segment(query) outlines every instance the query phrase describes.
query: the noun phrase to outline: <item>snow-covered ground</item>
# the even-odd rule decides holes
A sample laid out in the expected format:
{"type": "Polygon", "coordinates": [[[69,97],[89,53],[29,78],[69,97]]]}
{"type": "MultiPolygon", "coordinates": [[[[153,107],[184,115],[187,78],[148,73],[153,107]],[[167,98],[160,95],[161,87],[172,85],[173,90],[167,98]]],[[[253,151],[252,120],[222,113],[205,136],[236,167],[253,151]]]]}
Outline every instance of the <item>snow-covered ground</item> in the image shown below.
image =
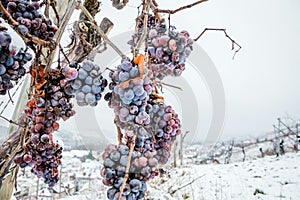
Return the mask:
{"type": "MultiPolygon", "coordinates": [[[[277,158],[275,155],[267,156],[263,158],[251,157],[249,153],[254,154],[257,150],[257,144],[252,149],[248,149],[248,158],[245,162],[237,161],[241,152],[234,152],[230,164],[195,164],[197,160],[192,160],[189,158],[184,159],[184,166],[175,168],[170,165],[164,167],[167,173],[148,182],[148,190],[145,200],[238,200],[250,200],[254,199],[273,200],[279,199],[296,200],[300,200],[300,152],[287,153],[277,158]]],[[[44,200],[52,199],[69,200],[105,200],[107,187],[103,185],[100,175],[101,161],[93,160],[87,160],[83,163],[77,158],[73,158],[74,152],[65,153],[64,162],[64,166],[62,170],[62,186],[70,185],[74,191],[74,180],[71,180],[68,175],[76,175],[79,184],[79,188],[78,192],[71,192],[59,198],[57,194],[48,195],[48,198],[43,197],[44,200]]],[[[35,199],[35,192],[34,185],[37,179],[29,172],[24,176],[20,176],[18,180],[19,189],[23,186],[30,185],[29,191],[33,192],[29,198],[25,196],[22,200],[29,199],[35,199]]],[[[75,156],[81,154],[75,151],[75,156]]],[[[54,190],[59,191],[58,186],[54,190]]],[[[172,162],[172,158],[170,158],[170,163],[172,162]]],[[[82,153],[88,154],[86,151],[82,153]]],[[[60,190],[64,191],[64,187],[60,190]]]]}
{"type": "Polygon", "coordinates": [[[169,169],[168,174],[163,177],[152,180],[148,185],[148,200],[177,200],[181,199],[202,200],[230,200],[234,199],[243,200],[259,199],[270,200],[279,199],[300,200],[300,153],[288,153],[278,158],[271,156],[243,162],[239,162],[228,164],[189,165],[182,168],[169,169]],[[183,188],[178,190],[181,186],[183,188]],[[191,183],[194,179],[195,181],[191,183]]]}

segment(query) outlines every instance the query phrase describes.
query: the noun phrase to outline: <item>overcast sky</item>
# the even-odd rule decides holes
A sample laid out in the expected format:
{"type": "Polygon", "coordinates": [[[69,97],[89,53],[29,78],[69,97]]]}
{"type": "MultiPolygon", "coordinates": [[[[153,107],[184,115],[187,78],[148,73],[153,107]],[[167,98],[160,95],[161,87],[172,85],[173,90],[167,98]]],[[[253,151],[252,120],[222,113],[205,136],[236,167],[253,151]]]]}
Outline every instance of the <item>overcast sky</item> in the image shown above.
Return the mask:
{"type": "MultiPolygon", "coordinates": [[[[224,88],[226,100],[226,113],[223,130],[221,134],[223,139],[259,135],[272,130],[272,124],[276,122],[276,117],[283,117],[288,115],[297,120],[300,119],[300,97],[299,90],[300,82],[299,78],[300,74],[300,22],[300,0],[253,0],[249,1],[233,0],[211,0],[191,9],[180,12],[172,17],[171,21],[179,30],[184,29],[188,30],[194,39],[205,27],[220,28],[226,28],[229,34],[243,47],[232,61],[231,42],[224,37],[222,32],[208,32],[197,42],[212,60],[221,78],[224,88]]],[[[96,18],[108,17],[116,24],[110,34],[111,38],[125,32],[134,29],[134,19],[137,13],[136,7],[140,0],[131,0],[126,8],[119,11],[111,8],[111,1],[103,2],[102,11],[96,18]]],[[[207,133],[212,114],[210,96],[203,80],[198,76],[200,88],[198,98],[199,120],[200,126],[198,135],[207,133]]],[[[169,1],[157,0],[161,8],[173,9],[194,2],[190,0],[175,0],[169,1]]],[[[97,107],[96,111],[101,119],[106,119],[105,123],[101,125],[102,129],[112,131],[112,121],[109,125],[109,114],[101,115],[101,108],[97,107]]],[[[62,125],[64,129],[73,130],[74,119],[62,125]]],[[[178,101],[174,99],[167,100],[178,108],[178,101]]],[[[187,70],[185,78],[192,77],[192,72],[187,70]]],[[[174,92],[171,88],[166,96],[171,96],[174,92]]],[[[5,115],[10,115],[13,108],[9,108],[5,115]]]]}

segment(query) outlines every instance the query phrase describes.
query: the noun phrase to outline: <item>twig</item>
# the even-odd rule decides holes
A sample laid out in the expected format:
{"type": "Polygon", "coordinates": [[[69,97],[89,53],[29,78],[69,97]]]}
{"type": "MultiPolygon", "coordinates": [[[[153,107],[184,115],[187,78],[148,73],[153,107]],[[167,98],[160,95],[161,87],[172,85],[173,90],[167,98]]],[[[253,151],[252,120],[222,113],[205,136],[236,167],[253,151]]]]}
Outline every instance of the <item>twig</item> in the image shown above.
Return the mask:
{"type": "Polygon", "coordinates": [[[232,49],[230,50],[234,50],[236,44],[239,47],[235,52],[233,56],[233,60],[235,56],[239,51],[242,47],[234,40],[227,34],[226,29],[218,28],[205,28],[198,37],[193,40],[196,41],[207,31],[223,31],[225,35],[232,43],[232,49]]]}
{"type": "Polygon", "coordinates": [[[156,81],[156,82],[161,84],[167,86],[177,89],[181,90],[182,92],[183,90],[181,87],[172,85],[170,84],[165,83],[165,82],[160,81],[156,81]]]}
{"type": "Polygon", "coordinates": [[[1,1],[0,3],[0,10],[8,19],[12,24],[14,26],[18,25],[19,23],[15,21],[12,17],[4,7],[1,1]]]}
{"type": "Polygon", "coordinates": [[[182,137],[184,140],[185,138],[190,131],[186,131],[182,137]]]}
{"type": "Polygon", "coordinates": [[[125,185],[126,185],[127,180],[129,176],[129,172],[131,163],[131,159],[132,155],[135,145],[135,143],[137,135],[137,131],[136,129],[134,136],[133,134],[132,140],[130,145],[130,149],[128,157],[126,169],[125,174],[122,185],[121,184],[118,200],[121,200],[125,185]]]}
{"type": "Polygon", "coordinates": [[[49,0],[44,0],[45,8],[44,14],[46,18],[49,18],[49,9],[50,5],[49,0]]]}
{"type": "Polygon", "coordinates": [[[138,52],[141,46],[141,45],[145,39],[147,34],[147,28],[148,18],[149,4],[148,0],[145,0],[145,1],[143,5],[143,9],[142,14],[144,18],[143,25],[143,31],[142,35],[135,48],[134,47],[134,52],[138,52]]]}
{"type": "Polygon", "coordinates": [[[84,15],[86,15],[88,19],[92,24],[95,28],[98,34],[102,37],[105,42],[109,45],[123,58],[125,58],[126,57],[124,53],[122,53],[122,51],[110,40],[109,39],[103,32],[99,27],[94,19],[89,12],[84,6],[80,5],[78,6],[81,11],[82,11],[84,15]]]}
{"type": "Polygon", "coordinates": [[[59,27],[60,23],[60,20],[58,12],[56,8],[56,2],[55,4],[54,0],[50,0],[50,5],[52,8],[55,14],[55,16],[57,20],[57,24],[59,27]]]}
{"type": "Polygon", "coordinates": [[[10,123],[14,124],[23,128],[24,128],[26,127],[16,122],[5,117],[1,115],[0,114],[0,118],[1,118],[9,122],[10,123]]]}
{"type": "Polygon", "coordinates": [[[170,192],[168,192],[172,195],[179,190],[183,189],[183,188],[188,186],[195,182],[197,180],[205,176],[207,174],[204,174],[194,179],[190,182],[174,190],[170,192]]]}
{"type": "Polygon", "coordinates": [[[70,63],[70,61],[64,51],[60,43],[59,42],[59,47],[61,52],[67,61],[69,65],[70,63]]]}
{"type": "MultiPolygon", "coordinates": [[[[10,102],[11,101],[12,101],[11,97],[6,103],[2,110],[1,109],[0,115],[2,115],[5,110],[10,102]]],[[[19,84],[18,86],[12,95],[13,98],[21,86],[24,81],[24,78],[19,84]]],[[[3,103],[3,100],[0,105],[0,107],[3,103]]]]}
{"type": "Polygon", "coordinates": [[[209,0],[202,0],[198,1],[194,3],[184,6],[181,7],[177,9],[173,10],[168,10],[160,9],[156,8],[156,9],[152,11],[155,13],[163,13],[174,14],[185,9],[190,8],[201,3],[208,1],[209,0]]]}
{"type": "Polygon", "coordinates": [[[7,91],[8,93],[8,97],[9,95],[10,100],[12,103],[13,105],[14,103],[14,102],[11,95],[9,90],[7,91]]]}

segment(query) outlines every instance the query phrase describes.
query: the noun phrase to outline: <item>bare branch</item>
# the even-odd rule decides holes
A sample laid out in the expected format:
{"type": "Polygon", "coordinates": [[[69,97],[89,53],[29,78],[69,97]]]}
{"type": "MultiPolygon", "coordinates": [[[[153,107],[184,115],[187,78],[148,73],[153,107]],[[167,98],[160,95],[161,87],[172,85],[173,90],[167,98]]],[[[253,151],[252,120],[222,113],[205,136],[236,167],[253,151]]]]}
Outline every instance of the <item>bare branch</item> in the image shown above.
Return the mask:
{"type": "Polygon", "coordinates": [[[45,1],[41,4],[45,4],[45,9],[44,14],[46,18],[49,18],[49,9],[50,5],[49,0],[43,0],[45,1]]]}
{"type": "Polygon", "coordinates": [[[205,176],[207,174],[204,174],[194,179],[190,182],[174,190],[169,192],[171,194],[173,194],[179,190],[180,190],[190,185],[196,181],[197,180],[205,176]]]}
{"type": "Polygon", "coordinates": [[[58,27],[60,24],[60,19],[59,14],[56,8],[56,2],[54,0],[50,0],[50,5],[52,8],[55,14],[55,15],[57,22],[58,27]]]}
{"type": "Polygon", "coordinates": [[[183,89],[181,87],[172,85],[161,81],[156,81],[157,83],[170,87],[183,91],[183,89]]]}
{"type": "Polygon", "coordinates": [[[157,13],[163,13],[174,14],[185,9],[190,8],[201,3],[208,1],[209,0],[201,0],[199,1],[198,1],[194,3],[184,6],[181,7],[177,9],[173,10],[169,10],[159,9],[157,8],[152,12],[157,13]]]}
{"type": "Polygon", "coordinates": [[[23,128],[24,128],[26,127],[16,122],[5,117],[1,115],[0,114],[0,118],[1,118],[12,124],[14,124],[23,128]]]}
{"type": "Polygon", "coordinates": [[[183,135],[182,138],[185,139],[185,138],[190,131],[186,131],[183,135]]]}
{"type": "Polygon", "coordinates": [[[242,47],[233,39],[227,34],[226,29],[218,28],[205,28],[200,34],[197,38],[194,39],[194,41],[196,41],[207,31],[220,31],[224,32],[225,36],[232,42],[232,46],[231,50],[234,50],[235,49],[235,45],[239,46],[238,47],[238,48],[235,52],[233,56],[233,60],[237,52],[238,53],[242,47]]]}
{"type": "Polygon", "coordinates": [[[148,18],[149,4],[148,0],[145,0],[144,4],[143,2],[143,9],[142,14],[144,18],[143,25],[143,31],[142,35],[135,48],[134,49],[134,53],[139,51],[140,48],[142,44],[146,37],[147,33],[147,28],[148,18]]]}
{"type": "Polygon", "coordinates": [[[14,102],[11,95],[9,89],[7,92],[11,102],[12,102],[13,105],[14,103],[14,102]]]}
{"type": "Polygon", "coordinates": [[[60,43],[59,44],[60,52],[61,52],[69,64],[70,64],[70,60],[69,60],[67,55],[65,53],[60,43]]]}

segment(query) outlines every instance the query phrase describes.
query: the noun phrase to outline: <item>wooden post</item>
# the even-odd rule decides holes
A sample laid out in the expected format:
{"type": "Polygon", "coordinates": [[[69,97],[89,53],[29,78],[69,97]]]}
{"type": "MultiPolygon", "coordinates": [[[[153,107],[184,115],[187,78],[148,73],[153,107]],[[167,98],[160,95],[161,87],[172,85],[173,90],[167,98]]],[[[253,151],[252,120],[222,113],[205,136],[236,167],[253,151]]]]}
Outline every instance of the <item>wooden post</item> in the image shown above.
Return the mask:
{"type": "Polygon", "coordinates": [[[61,198],[61,189],[62,183],[61,185],[62,182],[62,178],[61,180],[62,176],[62,166],[64,165],[61,164],[60,170],[60,174],[59,183],[60,181],[59,186],[59,198],[61,198]]]}
{"type": "Polygon", "coordinates": [[[177,164],[176,159],[177,161],[176,151],[178,143],[176,140],[174,144],[173,143],[174,147],[173,145],[173,150],[174,162],[173,163],[174,167],[177,167],[177,164]]]}
{"type": "Polygon", "coordinates": [[[182,167],[183,163],[183,143],[185,139],[185,138],[189,132],[190,131],[186,131],[185,133],[180,135],[181,139],[180,137],[180,151],[179,149],[180,164],[182,167]]]}
{"type": "Polygon", "coordinates": [[[277,117],[278,123],[278,128],[277,126],[278,131],[278,135],[277,146],[277,153],[276,151],[277,157],[280,155],[280,127],[281,123],[280,120],[282,119],[278,118],[277,117]]]}
{"type": "Polygon", "coordinates": [[[296,142],[297,152],[299,150],[300,146],[300,137],[298,128],[299,124],[297,122],[296,127],[296,142]]]}
{"type": "Polygon", "coordinates": [[[38,200],[39,194],[38,195],[39,191],[39,178],[37,178],[37,182],[36,195],[36,200],[38,200]]]}

